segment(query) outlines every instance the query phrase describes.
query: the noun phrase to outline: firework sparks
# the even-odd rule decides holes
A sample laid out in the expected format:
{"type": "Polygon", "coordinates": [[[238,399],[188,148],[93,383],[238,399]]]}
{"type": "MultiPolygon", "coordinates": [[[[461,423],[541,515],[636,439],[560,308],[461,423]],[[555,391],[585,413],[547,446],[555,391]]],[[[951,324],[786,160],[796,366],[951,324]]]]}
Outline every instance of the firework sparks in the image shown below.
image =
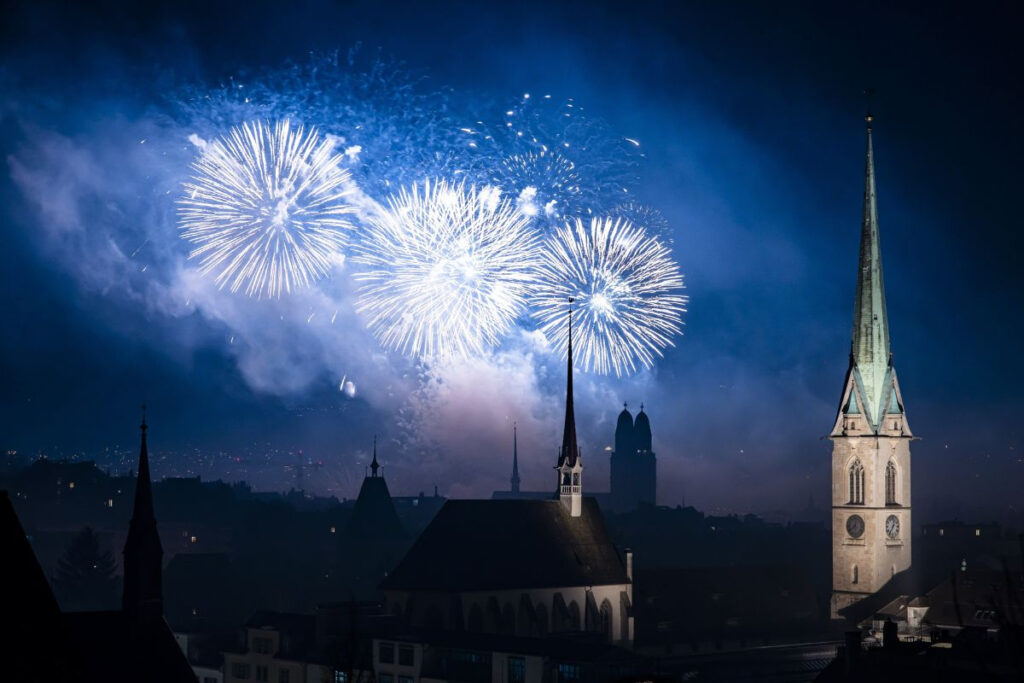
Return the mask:
{"type": "Polygon", "coordinates": [[[257,297],[279,297],[281,293],[307,286],[324,277],[346,243],[354,208],[349,202],[348,173],[339,167],[340,158],[330,141],[320,139],[316,131],[291,126],[286,119],[273,125],[256,121],[233,128],[224,138],[208,144],[193,166],[194,175],[179,203],[180,226],[184,237],[194,245],[190,258],[199,258],[202,274],[213,274],[218,286],[257,297]]]}
{"type": "Polygon", "coordinates": [[[634,201],[629,201],[614,207],[610,212],[613,217],[625,219],[635,226],[643,229],[649,234],[654,236],[663,241],[671,243],[671,233],[669,221],[659,209],[634,201]]]}
{"type": "Polygon", "coordinates": [[[636,141],[618,136],[607,124],[589,114],[572,99],[562,100],[546,95],[536,97],[526,94],[505,111],[501,123],[478,121],[476,127],[459,129],[468,139],[468,146],[487,160],[491,170],[488,177],[505,191],[518,195],[520,208],[529,215],[550,220],[537,222],[545,227],[553,227],[564,219],[605,213],[616,204],[628,200],[638,180],[637,169],[643,154],[636,141]]]}
{"type": "Polygon", "coordinates": [[[409,355],[431,358],[475,355],[496,344],[523,311],[537,243],[527,217],[492,190],[480,191],[444,181],[426,182],[390,198],[387,210],[369,220],[368,235],[355,249],[354,260],[366,268],[354,276],[361,282],[357,310],[366,316],[371,330],[383,345],[409,355]]]}
{"type": "Polygon", "coordinates": [[[517,205],[520,211],[529,217],[540,216],[555,219],[574,209],[574,200],[581,192],[579,175],[573,163],[561,154],[543,149],[538,152],[529,152],[510,156],[503,159],[494,180],[501,187],[517,197],[517,205]]]}
{"type": "Polygon", "coordinates": [[[568,336],[564,325],[564,303],[569,296],[575,297],[578,308],[574,351],[583,369],[605,374],[614,371],[617,376],[634,373],[639,367],[650,367],[681,329],[687,298],[679,292],[683,285],[682,277],[667,247],[641,229],[622,219],[594,218],[588,224],[577,218],[558,228],[547,242],[538,261],[539,283],[531,298],[541,330],[564,352],[568,336]]]}

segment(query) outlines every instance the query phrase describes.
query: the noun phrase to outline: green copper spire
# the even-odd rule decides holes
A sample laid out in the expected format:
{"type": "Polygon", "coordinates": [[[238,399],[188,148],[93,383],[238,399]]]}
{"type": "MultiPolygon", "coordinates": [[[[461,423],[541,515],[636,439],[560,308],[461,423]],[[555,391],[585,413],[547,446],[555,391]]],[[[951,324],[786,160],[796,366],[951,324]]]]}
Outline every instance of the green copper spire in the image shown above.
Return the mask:
{"type": "Polygon", "coordinates": [[[890,360],[890,342],[885,300],[879,233],[872,137],[872,116],[869,111],[865,118],[867,139],[864,200],[858,276],[853,325],[851,359],[860,376],[864,393],[864,411],[873,423],[877,420],[883,399],[888,398],[887,373],[890,360]]]}

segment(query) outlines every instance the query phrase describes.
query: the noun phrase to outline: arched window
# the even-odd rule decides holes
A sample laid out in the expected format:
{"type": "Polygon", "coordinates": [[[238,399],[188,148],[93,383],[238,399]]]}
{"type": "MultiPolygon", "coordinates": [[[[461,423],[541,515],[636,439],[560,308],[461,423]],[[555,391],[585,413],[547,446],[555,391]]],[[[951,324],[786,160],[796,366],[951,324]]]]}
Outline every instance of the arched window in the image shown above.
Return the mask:
{"type": "Polygon", "coordinates": [[[580,608],[576,601],[572,601],[568,606],[569,628],[572,631],[577,631],[581,630],[581,619],[580,608]]]}
{"type": "Polygon", "coordinates": [[[852,569],[852,579],[851,584],[857,584],[859,579],[859,575],[858,566],[854,565],[852,569]]]}
{"type": "Polygon", "coordinates": [[[612,607],[609,600],[605,599],[602,603],[600,609],[600,630],[609,641],[613,639],[612,626],[612,607]]]}
{"type": "Polygon", "coordinates": [[[851,465],[849,471],[849,482],[850,504],[864,504],[864,467],[858,458],[851,465]]]}
{"type": "Polygon", "coordinates": [[[897,505],[896,494],[896,477],[897,475],[895,463],[890,460],[886,466],[885,477],[886,505],[897,505]]]}
{"type": "Polygon", "coordinates": [[[470,609],[467,624],[467,630],[472,633],[482,633],[484,629],[483,611],[478,603],[474,603],[470,609]]]}
{"type": "Polygon", "coordinates": [[[542,637],[547,635],[549,630],[548,615],[546,607],[542,604],[537,604],[535,610],[538,635],[542,637]]]}

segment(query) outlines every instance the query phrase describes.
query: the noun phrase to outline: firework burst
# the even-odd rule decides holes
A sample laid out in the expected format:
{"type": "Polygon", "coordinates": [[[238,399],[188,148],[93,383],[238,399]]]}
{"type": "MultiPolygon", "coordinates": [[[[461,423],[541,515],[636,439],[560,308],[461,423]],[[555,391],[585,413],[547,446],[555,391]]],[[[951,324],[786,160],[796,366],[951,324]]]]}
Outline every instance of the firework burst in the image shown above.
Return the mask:
{"type": "Polygon", "coordinates": [[[368,219],[368,233],[355,250],[354,260],[366,267],[354,276],[360,284],[357,310],[368,318],[369,327],[383,345],[409,355],[431,358],[465,356],[480,353],[498,342],[525,308],[525,299],[537,246],[536,238],[527,218],[507,200],[501,200],[495,190],[476,190],[444,181],[426,182],[391,197],[385,211],[368,219]]]}
{"type": "Polygon", "coordinates": [[[324,276],[346,243],[354,208],[349,202],[348,173],[339,167],[340,158],[330,141],[320,139],[315,130],[292,126],[286,119],[272,126],[262,122],[246,123],[231,130],[226,136],[208,145],[193,166],[194,173],[178,206],[182,235],[194,245],[189,258],[198,258],[202,274],[212,274],[218,286],[257,297],[279,297],[281,293],[308,286],[324,276]]]}
{"type": "Polygon", "coordinates": [[[564,353],[567,339],[564,317],[565,300],[575,296],[578,314],[575,320],[574,351],[583,369],[600,373],[631,374],[641,367],[650,367],[681,329],[687,298],[679,292],[683,286],[682,277],[666,246],[643,230],[622,219],[595,218],[586,223],[579,219],[568,222],[554,231],[541,253],[538,267],[539,283],[530,297],[541,329],[564,353]]]}
{"type": "Polygon", "coordinates": [[[494,179],[498,186],[516,196],[518,209],[529,217],[539,216],[551,219],[556,219],[575,209],[575,200],[581,193],[580,178],[574,163],[560,154],[542,149],[538,152],[530,152],[509,156],[502,160],[494,179]]]}

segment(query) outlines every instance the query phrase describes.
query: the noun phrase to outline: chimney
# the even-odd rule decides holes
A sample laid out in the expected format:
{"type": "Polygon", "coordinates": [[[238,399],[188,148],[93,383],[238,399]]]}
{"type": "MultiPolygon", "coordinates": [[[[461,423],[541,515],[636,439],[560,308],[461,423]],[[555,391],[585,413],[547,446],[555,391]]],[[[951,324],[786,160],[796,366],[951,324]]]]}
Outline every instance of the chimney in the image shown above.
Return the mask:
{"type": "Polygon", "coordinates": [[[899,645],[899,641],[897,624],[889,618],[887,618],[883,626],[883,648],[887,651],[895,651],[899,645]]]}
{"type": "Polygon", "coordinates": [[[858,631],[848,631],[845,635],[845,653],[846,672],[849,676],[857,670],[861,653],[861,633],[858,631]]]}

